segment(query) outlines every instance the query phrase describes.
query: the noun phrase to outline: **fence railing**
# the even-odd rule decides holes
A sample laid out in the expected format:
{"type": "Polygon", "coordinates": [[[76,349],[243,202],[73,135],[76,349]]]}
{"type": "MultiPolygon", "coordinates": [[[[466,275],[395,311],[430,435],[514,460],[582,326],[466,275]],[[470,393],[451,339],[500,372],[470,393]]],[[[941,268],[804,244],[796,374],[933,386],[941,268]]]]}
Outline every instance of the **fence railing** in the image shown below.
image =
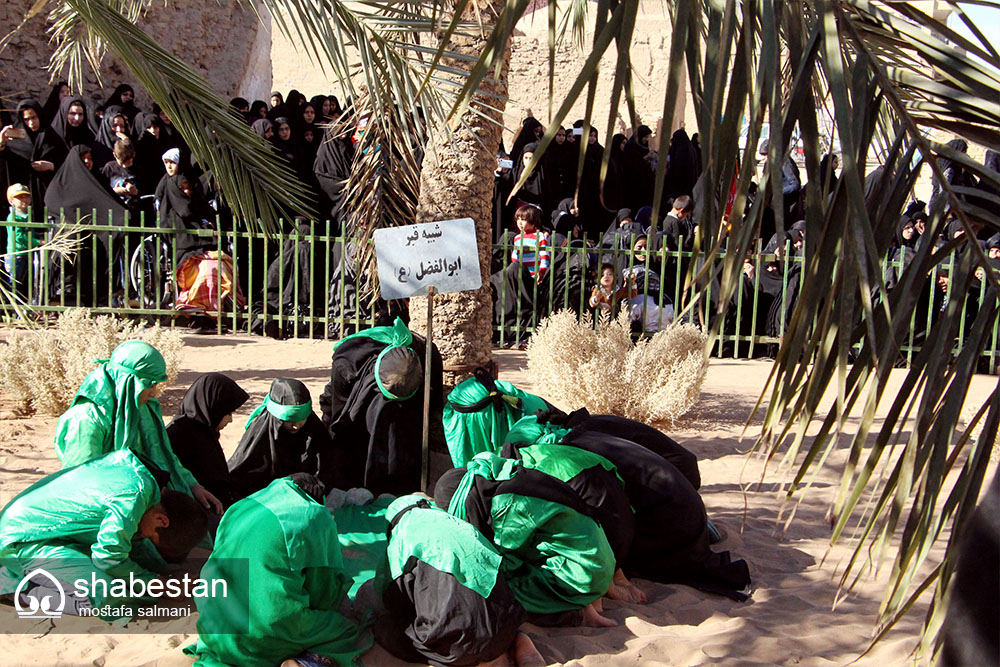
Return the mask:
{"type": "MultiPolygon", "coordinates": [[[[67,224],[67,233],[80,240],[80,248],[72,264],[50,250],[4,256],[2,276],[9,294],[16,293],[26,316],[42,321],[68,308],[78,307],[174,326],[186,325],[191,317],[210,317],[217,332],[249,330],[296,338],[335,338],[374,325],[389,307],[370,303],[370,292],[359,280],[354,263],[359,241],[331,232],[329,223],[309,223],[286,229],[279,239],[246,229],[240,223],[217,223],[214,229],[178,231],[142,217],[133,225],[67,224]],[[223,299],[215,310],[179,309],[177,277],[178,244],[186,236],[205,240],[200,243],[232,258],[233,280],[247,300],[244,306],[235,298],[223,299]]],[[[681,301],[690,264],[701,260],[690,251],[658,248],[637,249],[635,236],[624,235],[605,245],[584,239],[549,247],[549,268],[538,278],[510,258],[516,247],[509,236],[494,246],[492,274],[494,344],[511,346],[523,342],[545,316],[560,309],[596,313],[589,300],[600,278],[602,265],[613,265],[614,283],[607,310],[613,316],[622,308],[630,308],[637,336],[649,332],[677,317],[705,325],[715,315],[718,286],[709,284],[697,301],[688,304],[681,301]],[[635,276],[634,289],[628,276],[635,276]]],[[[789,246],[767,254],[758,246],[729,305],[713,352],[718,356],[745,358],[774,355],[794,304],[802,261],[789,246]]],[[[910,327],[898,347],[905,363],[916,355],[936,313],[953,298],[951,277],[955,259],[939,267],[940,287],[933,281],[911,316],[910,327]]],[[[956,350],[964,344],[967,327],[985,298],[995,299],[981,280],[978,289],[964,295],[963,316],[955,342],[956,350]]],[[[57,230],[53,224],[0,222],[0,249],[7,250],[6,237],[18,226],[45,240],[57,230]]],[[[1000,364],[1000,323],[995,322],[980,364],[986,372],[995,372],[1000,364]]],[[[900,274],[908,259],[906,247],[894,258],[883,262],[883,279],[900,274]]],[[[5,299],[2,316],[5,324],[15,324],[20,314],[5,299]]]]}

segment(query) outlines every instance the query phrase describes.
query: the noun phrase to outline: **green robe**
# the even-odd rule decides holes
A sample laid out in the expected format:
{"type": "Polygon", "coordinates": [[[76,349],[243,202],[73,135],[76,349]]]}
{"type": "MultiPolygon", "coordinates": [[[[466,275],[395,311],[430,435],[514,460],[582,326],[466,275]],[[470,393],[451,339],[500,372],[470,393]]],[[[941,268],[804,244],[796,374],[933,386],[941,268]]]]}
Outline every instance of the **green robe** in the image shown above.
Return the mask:
{"type": "Polygon", "coordinates": [[[197,655],[197,665],[272,666],[307,651],[328,657],[340,664],[349,664],[370,646],[370,639],[364,642],[357,626],[337,611],[349,588],[351,580],[345,576],[336,522],[326,508],[313,500],[289,478],[279,478],[264,489],[233,505],[225,514],[217,532],[215,549],[202,571],[203,579],[223,578],[228,582],[228,598],[197,597],[199,641],[187,651],[197,655]]]}
{"type": "Polygon", "coordinates": [[[116,348],[111,358],[88,375],[81,385],[69,410],[59,418],[55,439],[56,452],[64,468],[80,464],[112,451],[131,449],[170,475],[169,488],[189,495],[197,480],[178,460],[171,447],[164,423],[159,401],[152,397],[144,406],[138,403],[140,392],[168,379],[163,358],[152,346],[140,341],[127,341],[116,348]]]}
{"type": "MultiPolygon", "coordinates": [[[[71,583],[80,577],[90,581],[92,574],[105,581],[115,578],[128,578],[129,574],[147,580],[157,576],[132,560],[133,541],[143,514],[160,501],[160,494],[153,476],[132,452],[123,449],[46,477],[19,494],[0,513],[0,594],[13,593],[26,573],[40,567],[62,582],[71,583]]],[[[98,607],[111,602],[98,594],[89,597],[93,606],[98,607]]]]}
{"type": "Polygon", "coordinates": [[[509,382],[495,381],[496,388],[503,397],[498,403],[492,402],[472,412],[462,410],[489,398],[489,391],[474,377],[462,382],[451,391],[443,410],[443,422],[448,447],[454,467],[464,467],[474,455],[484,452],[499,453],[510,428],[522,417],[549,408],[543,399],[523,391],[509,382]]]}
{"type": "Polygon", "coordinates": [[[603,596],[611,585],[615,567],[615,556],[602,528],[593,519],[561,504],[529,496],[500,493],[494,497],[491,512],[495,543],[503,556],[501,570],[518,600],[528,612],[544,614],[560,613],[581,608],[603,596]]]}

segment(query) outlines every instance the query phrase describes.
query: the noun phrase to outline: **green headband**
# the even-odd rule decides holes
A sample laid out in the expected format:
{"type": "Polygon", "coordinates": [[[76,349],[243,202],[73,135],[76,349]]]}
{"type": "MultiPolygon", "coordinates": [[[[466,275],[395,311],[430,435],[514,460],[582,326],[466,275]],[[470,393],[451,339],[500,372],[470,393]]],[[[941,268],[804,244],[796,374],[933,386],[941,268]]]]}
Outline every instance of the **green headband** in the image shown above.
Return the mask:
{"type": "Polygon", "coordinates": [[[271,400],[269,393],[261,405],[256,408],[249,418],[246,424],[245,429],[249,428],[250,424],[265,410],[279,420],[287,422],[297,422],[306,420],[312,412],[312,406],[311,401],[296,405],[287,405],[279,404],[271,400]]]}
{"type": "MultiPolygon", "coordinates": [[[[411,392],[405,396],[397,396],[384,386],[381,379],[379,370],[384,356],[391,350],[401,346],[392,345],[381,351],[376,360],[374,368],[374,375],[377,386],[384,397],[390,400],[407,400],[415,395],[420,389],[419,385],[411,392]]],[[[418,363],[419,366],[419,358],[418,363]]]]}

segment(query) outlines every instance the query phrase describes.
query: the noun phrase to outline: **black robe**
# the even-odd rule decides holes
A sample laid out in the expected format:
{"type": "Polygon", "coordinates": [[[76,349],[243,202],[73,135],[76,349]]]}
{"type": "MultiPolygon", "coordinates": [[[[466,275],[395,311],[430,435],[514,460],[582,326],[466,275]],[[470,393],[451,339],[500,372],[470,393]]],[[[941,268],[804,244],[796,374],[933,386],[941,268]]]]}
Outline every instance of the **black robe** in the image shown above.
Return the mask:
{"type": "Polygon", "coordinates": [[[135,145],[136,151],[135,164],[139,180],[138,187],[141,194],[152,194],[165,174],[165,168],[161,157],[169,148],[165,142],[148,131],[151,126],[156,125],[162,128],[162,122],[156,114],[145,112],[137,116],[135,127],[136,140],[135,145]]]}
{"type": "MultiPolygon", "coordinates": [[[[400,576],[388,582],[383,591],[374,634],[377,642],[396,657],[409,662],[448,666],[473,665],[497,658],[511,646],[525,613],[502,574],[497,571],[496,582],[487,598],[461,583],[455,575],[441,570],[414,555],[408,559],[400,576]]],[[[392,541],[398,525],[409,511],[434,512],[433,517],[447,513],[429,507],[427,501],[420,500],[391,519],[387,538],[392,541]]],[[[454,528],[448,523],[456,519],[438,517],[441,531],[454,528]]],[[[467,563],[468,567],[477,567],[477,563],[467,563]]]]}
{"type": "Polygon", "coordinates": [[[108,109],[115,107],[119,107],[128,120],[129,126],[133,126],[135,117],[142,111],[134,104],[134,89],[129,84],[119,84],[105,103],[105,117],[107,117],[108,109]],[[129,92],[133,93],[133,99],[126,102],[121,99],[124,92],[129,92]]]}
{"type": "Polygon", "coordinates": [[[183,398],[179,411],[167,427],[172,449],[180,461],[194,476],[199,483],[214,495],[227,507],[235,502],[237,498],[230,483],[230,476],[225,457],[216,428],[225,416],[235,411],[247,401],[249,395],[231,379],[220,373],[208,373],[198,377],[192,384],[183,398]]]}
{"type": "MultiPolygon", "coordinates": [[[[332,355],[331,379],[320,398],[323,421],[328,427],[337,460],[337,488],[365,487],[376,495],[387,492],[398,495],[418,490],[420,485],[422,445],[423,380],[415,394],[407,400],[390,400],[381,393],[375,381],[375,368],[377,357],[388,345],[368,337],[361,336],[343,341],[332,355]]],[[[442,418],[443,401],[442,360],[436,345],[432,348],[430,420],[431,449],[444,449],[442,418]]],[[[423,364],[426,348],[424,339],[414,334],[411,348],[423,364]]]]}
{"type": "MultiPolygon", "coordinates": [[[[182,231],[191,231],[214,229],[215,212],[210,206],[202,193],[199,180],[179,173],[172,176],[164,175],[156,190],[156,197],[160,203],[160,225],[182,231]],[[192,188],[191,198],[185,195],[180,186],[185,180],[192,188]]],[[[181,266],[187,258],[200,253],[218,249],[218,244],[215,238],[190,234],[179,234],[176,242],[177,252],[177,269],[181,266]]]]}
{"type": "Polygon", "coordinates": [[[113,148],[119,138],[112,127],[114,119],[119,116],[126,119],[126,134],[128,134],[131,124],[123,108],[119,106],[111,106],[106,108],[97,133],[97,140],[91,146],[96,167],[101,166],[114,159],[113,148]]]}
{"type": "Polygon", "coordinates": [[[3,172],[2,183],[4,192],[13,183],[21,183],[29,187],[32,197],[33,219],[41,221],[43,217],[45,194],[48,187],[67,155],[67,150],[64,144],[53,131],[46,126],[43,117],[43,110],[36,100],[29,99],[19,102],[16,112],[15,128],[24,130],[27,136],[23,139],[9,139],[4,151],[0,151],[0,164],[3,172]],[[36,133],[27,129],[22,119],[22,113],[27,109],[33,109],[42,122],[42,126],[36,133]],[[37,171],[30,166],[34,161],[48,161],[54,163],[55,169],[51,171],[37,171]]]}
{"type": "Polygon", "coordinates": [[[646,446],[666,447],[665,452],[684,465],[685,451],[675,443],[649,437],[644,429],[606,421],[581,411],[565,416],[553,410],[549,415],[540,412],[539,420],[551,418],[570,430],[560,444],[578,447],[605,457],[616,466],[635,514],[635,534],[625,569],[625,573],[664,583],[682,583],[744,601],[750,584],[749,569],[744,561],[731,561],[728,552],[713,552],[709,547],[709,535],[705,507],[696,489],[685,475],[665,457],[646,446]],[[620,436],[641,437],[643,444],[620,436]]]}
{"type": "Polygon", "coordinates": [[[52,122],[51,127],[53,131],[64,143],[68,150],[81,144],[91,148],[97,139],[95,133],[88,123],[87,105],[80,96],[70,96],[61,100],[58,113],[52,122]],[[74,103],[82,106],[84,110],[84,119],[80,125],[74,127],[69,124],[68,117],[69,109],[74,103]]]}
{"type": "Polygon", "coordinates": [[[339,232],[346,222],[348,212],[344,210],[346,191],[346,181],[350,175],[354,156],[354,149],[350,140],[336,137],[326,139],[319,148],[312,168],[322,195],[319,207],[322,218],[330,220],[333,224],[334,233],[339,232]]]}
{"type": "MultiPolygon", "coordinates": [[[[330,440],[324,425],[312,411],[304,424],[295,434],[283,428],[283,422],[265,409],[249,424],[236,450],[228,461],[230,483],[236,498],[242,498],[261,490],[276,479],[296,473],[307,473],[317,476],[327,489],[333,488],[333,471],[330,458],[330,440]]],[[[311,400],[308,389],[299,380],[280,378],[273,381],[269,394],[272,400],[284,405],[298,405],[311,400]]]]}

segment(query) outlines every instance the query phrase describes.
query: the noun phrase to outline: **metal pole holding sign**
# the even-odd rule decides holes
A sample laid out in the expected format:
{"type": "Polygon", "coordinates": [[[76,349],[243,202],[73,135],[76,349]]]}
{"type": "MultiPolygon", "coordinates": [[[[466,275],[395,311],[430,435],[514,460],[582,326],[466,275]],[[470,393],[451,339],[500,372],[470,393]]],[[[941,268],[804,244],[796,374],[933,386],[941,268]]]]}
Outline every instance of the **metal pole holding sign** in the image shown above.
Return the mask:
{"type": "Polygon", "coordinates": [[[470,217],[375,230],[373,234],[381,296],[388,300],[427,295],[426,350],[424,364],[424,391],[422,438],[421,488],[428,493],[430,472],[429,441],[430,401],[432,381],[433,315],[434,295],[479,289],[482,285],[475,223],[470,217]]]}
{"type": "Polygon", "coordinates": [[[421,490],[425,493],[430,495],[429,484],[429,426],[432,370],[433,322],[433,307],[435,288],[432,284],[427,291],[427,316],[425,357],[424,364],[424,384],[422,430],[421,490]]]}

